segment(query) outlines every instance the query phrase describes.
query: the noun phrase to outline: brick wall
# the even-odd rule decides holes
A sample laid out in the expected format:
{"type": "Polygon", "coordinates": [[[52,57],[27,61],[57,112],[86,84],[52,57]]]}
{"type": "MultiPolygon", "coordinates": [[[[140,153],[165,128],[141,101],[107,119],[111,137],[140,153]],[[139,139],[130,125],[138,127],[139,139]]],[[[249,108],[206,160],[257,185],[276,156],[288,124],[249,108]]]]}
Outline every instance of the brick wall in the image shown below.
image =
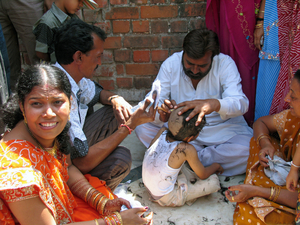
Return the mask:
{"type": "Polygon", "coordinates": [[[182,43],[184,36],[193,29],[205,26],[205,16],[206,0],[102,0],[94,0],[99,4],[100,8],[96,10],[82,9],[80,17],[88,23],[92,23],[101,28],[106,32],[108,37],[105,42],[105,48],[101,66],[98,67],[94,80],[98,82],[105,88],[123,96],[127,101],[140,101],[150,89],[151,85],[157,74],[161,64],[168,56],[177,51],[181,51],[182,43]]]}

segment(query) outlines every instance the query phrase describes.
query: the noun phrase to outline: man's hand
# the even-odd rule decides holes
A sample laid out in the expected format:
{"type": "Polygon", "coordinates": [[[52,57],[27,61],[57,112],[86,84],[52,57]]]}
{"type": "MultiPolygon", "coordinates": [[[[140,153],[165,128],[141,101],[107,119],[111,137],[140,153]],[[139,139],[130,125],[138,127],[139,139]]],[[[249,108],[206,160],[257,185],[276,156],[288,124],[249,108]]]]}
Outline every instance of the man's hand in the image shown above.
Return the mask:
{"type": "Polygon", "coordinates": [[[150,100],[146,99],[144,105],[139,108],[133,113],[129,119],[125,124],[129,126],[132,129],[134,129],[139,125],[150,122],[153,122],[155,118],[156,110],[155,108],[154,110],[154,104],[150,107],[148,112],[146,111],[147,107],[151,104],[150,100]]]}
{"type": "Polygon", "coordinates": [[[128,121],[131,115],[130,109],[133,107],[122,97],[120,96],[116,98],[113,98],[111,101],[114,113],[115,116],[118,122],[118,125],[125,124],[126,121],[128,121]]]}
{"type": "Polygon", "coordinates": [[[200,100],[186,101],[174,106],[175,109],[180,107],[184,107],[178,113],[178,115],[182,115],[185,112],[190,109],[194,109],[193,110],[186,119],[186,121],[190,120],[192,118],[197,114],[199,113],[198,118],[195,125],[197,126],[201,123],[203,116],[211,113],[214,111],[218,112],[220,109],[220,102],[216,99],[207,99],[205,100],[200,100]]]}
{"type": "Polygon", "coordinates": [[[158,112],[160,115],[159,119],[163,122],[167,122],[170,116],[171,112],[170,110],[173,109],[176,104],[177,103],[173,100],[169,101],[171,100],[166,99],[162,105],[161,106],[159,110],[158,108],[158,112]]]}

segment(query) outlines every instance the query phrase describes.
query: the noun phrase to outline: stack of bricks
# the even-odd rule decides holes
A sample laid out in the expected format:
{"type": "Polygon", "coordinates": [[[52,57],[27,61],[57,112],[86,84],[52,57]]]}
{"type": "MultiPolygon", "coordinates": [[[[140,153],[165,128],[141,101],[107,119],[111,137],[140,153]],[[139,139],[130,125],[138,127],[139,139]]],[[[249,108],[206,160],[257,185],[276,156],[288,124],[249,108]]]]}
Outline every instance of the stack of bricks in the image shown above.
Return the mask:
{"type": "Polygon", "coordinates": [[[184,36],[191,30],[205,26],[205,18],[206,0],[95,0],[100,7],[94,11],[89,9],[82,9],[81,14],[82,19],[86,22],[98,26],[104,30],[107,34],[102,61],[102,65],[98,67],[94,80],[102,85],[105,89],[110,90],[122,96],[128,101],[138,101],[142,100],[147,92],[151,89],[151,85],[156,76],[163,61],[175,52],[182,50],[182,44],[184,36]]]}

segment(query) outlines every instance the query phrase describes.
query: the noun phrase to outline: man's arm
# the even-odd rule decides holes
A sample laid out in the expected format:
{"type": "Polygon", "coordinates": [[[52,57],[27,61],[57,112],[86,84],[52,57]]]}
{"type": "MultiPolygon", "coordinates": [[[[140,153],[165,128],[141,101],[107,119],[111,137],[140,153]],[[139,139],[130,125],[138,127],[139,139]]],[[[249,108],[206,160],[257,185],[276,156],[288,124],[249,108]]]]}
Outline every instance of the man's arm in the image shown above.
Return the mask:
{"type": "MultiPolygon", "coordinates": [[[[82,157],[78,157],[72,160],[74,165],[79,168],[80,171],[85,174],[89,172],[104,160],[122,141],[126,138],[129,133],[129,129],[126,127],[120,127],[117,131],[110,136],[103,140],[97,143],[90,147],[86,156],[82,157]]],[[[144,106],[140,107],[138,110],[133,113],[129,120],[124,123],[128,127],[133,130],[139,125],[145,123],[153,121],[155,116],[156,110],[154,110],[154,105],[151,106],[149,112],[144,111],[150,103],[150,101],[146,101],[144,106]]]]}
{"type": "Polygon", "coordinates": [[[115,94],[111,92],[106,90],[102,90],[100,93],[100,100],[99,98],[100,103],[108,105],[112,105],[114,113],[119,125],[124,123],[129,120],[129,119],[131,115],[130,109],[133,107],[121,96],[115,95],[115,94]]]}

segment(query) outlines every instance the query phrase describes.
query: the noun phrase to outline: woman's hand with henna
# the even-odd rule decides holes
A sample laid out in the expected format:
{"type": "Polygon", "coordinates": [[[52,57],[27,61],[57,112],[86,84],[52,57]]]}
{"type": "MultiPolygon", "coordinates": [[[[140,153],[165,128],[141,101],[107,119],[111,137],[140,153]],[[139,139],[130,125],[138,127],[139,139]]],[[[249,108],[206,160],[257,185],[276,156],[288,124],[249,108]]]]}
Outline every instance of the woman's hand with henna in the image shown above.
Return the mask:
{"type": "Polygon", "coordinates": [[[227,199],[231,202],[244,202],[248,200],[250,198],[254,197],[255,190],[255,186],[246,184],[241,184],[243,185],[238,185],[229,187],[227,191],[225,191],[225,195],[227,199]]]}
{"type": "Polygon", "coordinates": [[[129,210],[131,207],[129,201],[126,200],[121,198],[115,198],[117,199],[110,200],[109,199],[105,205],[103,214],[106,215],[108,215],[116,211],[119,212],[120,212],[122,206],[125,205],[129,210]]]}

